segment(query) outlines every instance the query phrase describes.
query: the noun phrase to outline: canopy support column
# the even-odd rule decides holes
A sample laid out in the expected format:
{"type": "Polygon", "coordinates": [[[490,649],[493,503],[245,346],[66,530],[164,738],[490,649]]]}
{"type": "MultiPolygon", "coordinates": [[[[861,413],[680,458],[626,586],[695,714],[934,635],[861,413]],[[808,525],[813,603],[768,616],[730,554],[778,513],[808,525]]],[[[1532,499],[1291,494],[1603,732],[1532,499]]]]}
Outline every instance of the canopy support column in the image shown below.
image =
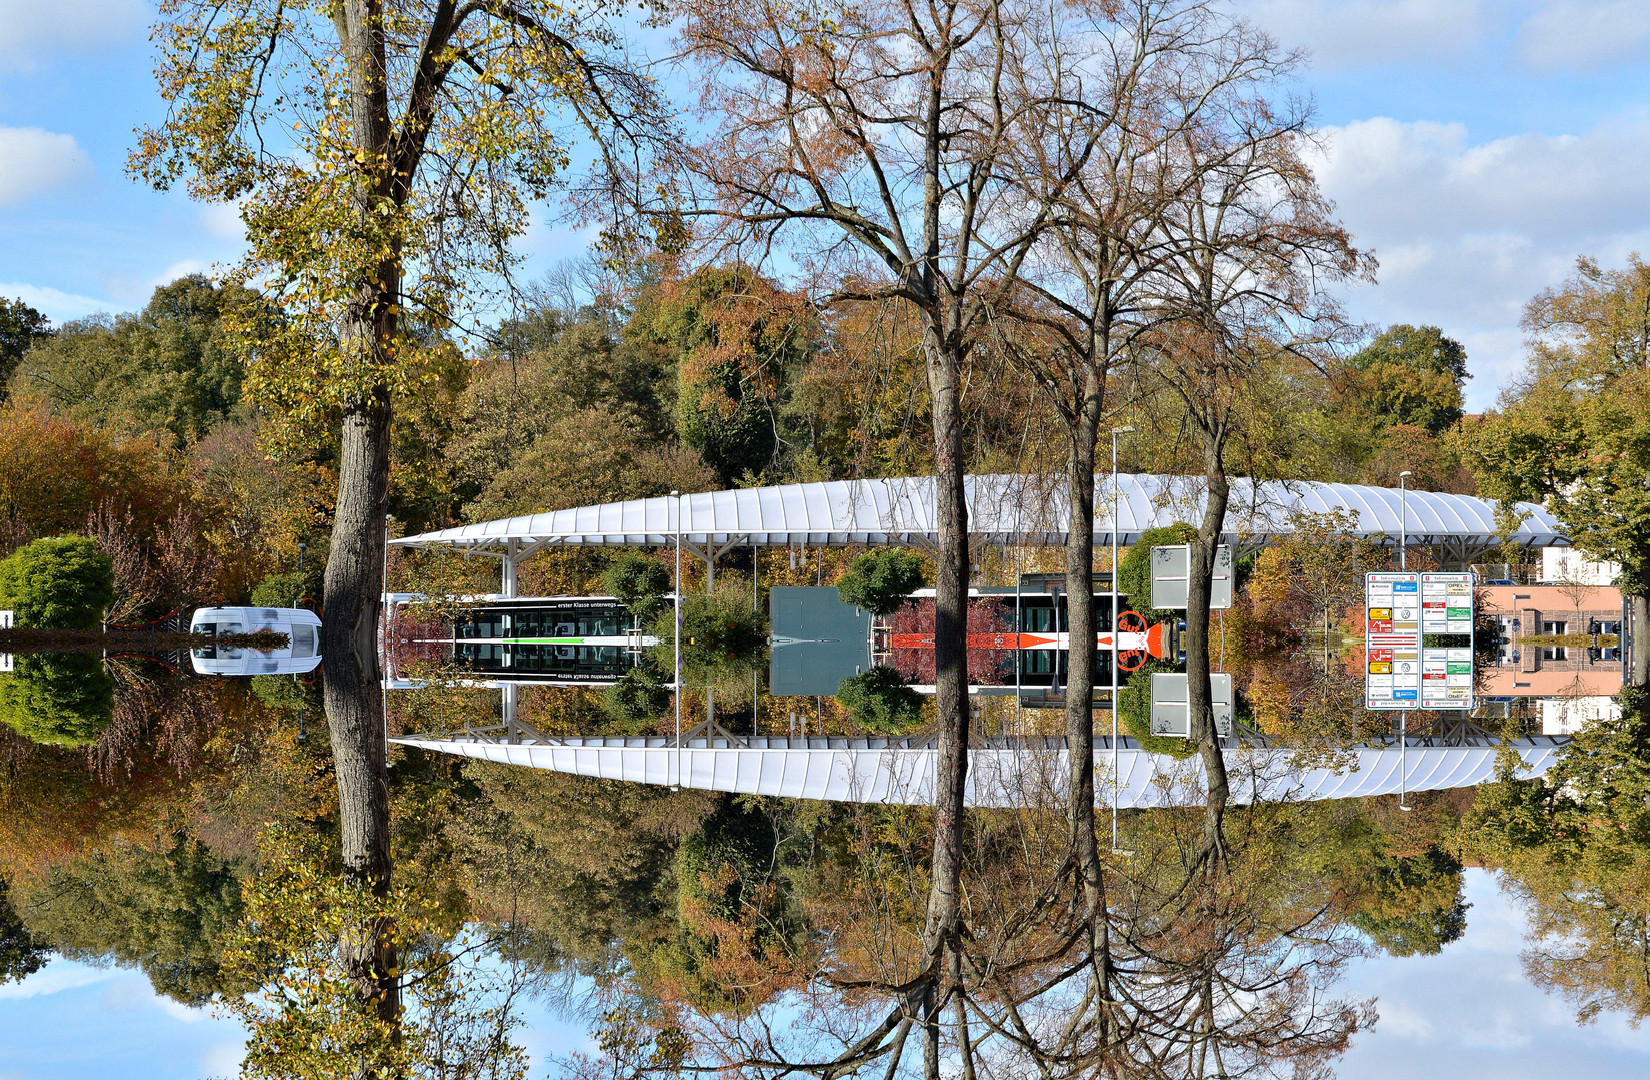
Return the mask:
{"type": "Polygon", "coordinates": [[[504,597],[513,598],[517,596],[517,565],[520,548],[520,541],[516,539],[511,539],[506,542],[506,549],[502,557],[501,570],[501,591],[504,597]]]}

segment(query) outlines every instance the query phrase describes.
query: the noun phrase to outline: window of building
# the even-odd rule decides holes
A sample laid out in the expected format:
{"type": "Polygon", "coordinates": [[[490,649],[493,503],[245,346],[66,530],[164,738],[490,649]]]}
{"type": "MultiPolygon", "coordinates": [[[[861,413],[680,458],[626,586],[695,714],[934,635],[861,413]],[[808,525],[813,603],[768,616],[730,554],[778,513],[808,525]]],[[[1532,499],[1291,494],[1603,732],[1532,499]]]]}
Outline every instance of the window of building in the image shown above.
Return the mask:
{"type": "MultiPolygon", "coordinates": [[[[1542,621],[1542,634],[1556,636],[1568,634],[1568,623],[1564,621],[1542,621]]],[[[1568,659],[1568,647],[1544,647],[1542,651],[1542,659],[1549,661],[1564,661],[1568,659]]]]}
{"type": "MultiPolygon", "coordinates": [[[[1618,643],[1621,630],[1621,620],[1598,620],[1596,632],[1602,635],[1618,635],[1618,643]]],[[[1597,658],[1601,661],[1619,661],[1621,657],[1619,645],[1614,646],[1602,645],[1597,651],[1597,658]]]]}

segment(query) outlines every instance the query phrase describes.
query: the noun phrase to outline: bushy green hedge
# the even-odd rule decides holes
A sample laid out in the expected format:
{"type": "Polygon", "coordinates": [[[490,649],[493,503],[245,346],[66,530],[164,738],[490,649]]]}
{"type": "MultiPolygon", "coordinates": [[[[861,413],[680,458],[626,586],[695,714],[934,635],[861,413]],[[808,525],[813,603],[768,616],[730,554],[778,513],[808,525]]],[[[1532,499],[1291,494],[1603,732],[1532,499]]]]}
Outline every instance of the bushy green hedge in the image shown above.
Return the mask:
{"type": "Polygon", "coordinates": [[[889,667],[878,665],[856,676],[844,679],[839,684],[837,699],[851,714],[856,724],[869,732],[881,734],[897,734],[912,730],[921,724],[922,696],[906,684],[898,672],[889,667]]]}
{"type": "Polygon", "coordinates": [[[1151,608],[1151,576],[1150,559],[1152,546],[1169,546],[1189,543],[1195,539],[1197,534],[1195,527],[1182,521],[1170,525],[1145,531],[1136,543],[1130,546],[1118,569],[1117,576],[1117,591],[1125,597],[1128,606],[1143,615],[1150,624],[1180,618],[1179,610],[1155,610],[1151,608]]]}
{"type": "Polygon", "coordinates": [[[650,665],[642,664],[632,669],[622,680],[605,691],[603,697],[603,710],[615,721],[633,730],[663,714],[670,704],[670,692],[660,681],[650,665]]]}
{"type": "Polygon", "coordinates": [[[12,609],[17,626],[57,629],[91,629],[100,626],[103,613],[115,599],[112,561],[95,540],[77,534],[38,539],[25,545],[0,562],[0,608],[12,609]]]}
{"type": "Polygon", "coordinates": [[[926,583],[926,560],[916,552],[900,548],[886,548],[863,553],[853,560],[847,573],[836,585],[841,600],[877,615],[890,615],[897,611],[908,597],[926,583]]]}
{"type": "Polygon", "coordinates": [[[1127,734],[1134,738],[1142,749],[1152,753],[1163,754],[1182,759],[1190,757],[1196,748],[1192,739],[1154,735],[1150,732],[1150,677],[1153,672],[1172,672],[1180,670],[1177,666],[1155,659],[1149,659],[1142,667],[1128,674],[1128,682],[1119,689],[1119,726],[1127,734]]]}
{"type": "Polygon", "coordinates": [[[19,655],[13,672],[0,675],[0,721],[35,743],[75,748],[95,742],[112,720],[114,685],[98,656],[81,653],[59,654],[19,655]]]}

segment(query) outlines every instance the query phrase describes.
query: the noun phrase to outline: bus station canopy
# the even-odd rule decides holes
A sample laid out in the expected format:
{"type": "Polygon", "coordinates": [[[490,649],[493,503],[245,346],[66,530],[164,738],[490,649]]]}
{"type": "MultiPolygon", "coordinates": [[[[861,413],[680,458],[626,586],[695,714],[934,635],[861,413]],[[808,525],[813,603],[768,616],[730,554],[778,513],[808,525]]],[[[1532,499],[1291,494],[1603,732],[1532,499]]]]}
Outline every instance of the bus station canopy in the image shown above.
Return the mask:
{"type": "MultiPolygon", "coordinates": [[[[867,803],[933,805],[936,751],[894,738],[814,737],[750,737],[734,744],[725,739],[690,739],[678,746],[664,737],[567,736],[512,743],[457,732],[451,735],[394,738],[391,743],[529,768],[624,781],[780,797],[867,803]]],[[[1476,746],[1365,746],[1348,749],[1335,763],[1302,765],[1291,750],[1235,746],[1224,751],[1233,803],[1354,798],[1476,786],[1495,779],[1500,742],[1489,739],[1476,746]]],[[[971,749],[965,803],[979,808],[1063,804],[1070,762],[1062,739],[999,741],[971,749]]],[[[1202,805],[1205,791],[1201,761],[1151,753],[1121,739],[1114,778],[1108,748],[1096,750],[1097,800],[1123,809],[1202,805]]],[[[1511,743],[1521,760],[1520,777],[1543,776],[1568,740],[1536,735],[1511,743]]]]}
{"type": "MultiPolygon", "coordinates": [[[[660,546],[676,542],[706,558],[738,546],[932,545],[936,538],[933,477],[915,477],[805,483],[632,500],[545,512],[439,530],[391,541],[406,547],[446,546],[518,560],[550,546],[660,546]]],[[[1249,548],[1290,533],[1295,512],[1351,511],[1355,534],[1396,545],[1401,531],[1415,544],[1441,545],[1460,560],[1504,539],[1535,547],[1569,544],[1557,520],[1539,505],[1519,503],[1523,521],[1509,539],[1499,535],[1493,501],[1470,496],[1369,486],[1302,481],[1254,481],[1233,478],[1224,539],[1249,548]]],[[[1065,496],[1046,477],[997,474],[966,477],[970,534],[979,542],[998,545],[1060,545],[1066,540],[1065,496]]],[[[1146,530],[1180,521],[1198,522],[1206,499],[1202,478],[1121,473],[1116,489],[1117,515],[1113,524],[1111,475],[1096,477],[1095,539],[1098,544],[1133,544],[1146,530]]]]}

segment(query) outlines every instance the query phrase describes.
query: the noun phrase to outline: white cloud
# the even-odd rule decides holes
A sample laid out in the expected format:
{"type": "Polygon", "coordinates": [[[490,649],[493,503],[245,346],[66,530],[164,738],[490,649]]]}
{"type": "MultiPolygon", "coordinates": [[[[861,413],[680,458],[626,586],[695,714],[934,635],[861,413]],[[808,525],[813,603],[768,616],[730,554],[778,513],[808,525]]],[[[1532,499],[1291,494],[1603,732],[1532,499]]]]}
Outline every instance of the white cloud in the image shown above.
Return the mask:
{"type": "Polygon", "coordinates": [[[208,1047],[201,1057],[201,1068],[203,1075],[211,1077],[226,1077],[239,1075],[245,1052],[244,1042],[224,1042],[208,1047]]]}
{"type": "Polygon", "coordinates": [[[122,308],[136,308],[145,305],[150,299],[155,289],[190,274],[205,274],[210,277],[214,269],[212,264],[198,258],[185,258],[172,263],[157,273],[150,275],[111,272],[103,275],[101,282],[106,293],[122,308]]]}
{"type": "Polygon", "coordinates": [[[1589,1026],[1577,1025],[1572,1006],[1526,980],[1519,955],[1525,944],[1526,918],[1512,898],[1484,870],[1470,869],[1464,874],[1465,898],[1470,905],[1465,936],[1435,956],[1378,957],[1353,966],[1341,991],[1354,996],[1376,995],[1381,1019],[1373,1031],[1360,1035],[1336,1071],[1341,1080],[1384,1080],[1397,1076],[1447,1076],[1461,1080],[1550,1080],[1554,1077],[1609,1077],[1642,1075],[1644,1056],[1650,1049],[1650,1030],[1633,1030],[1620,1014],[1607,1014],[1589,1026]]]}
{"type": "Polygon", "coordinates": [[[244,242],[245,236],[245,226],[240,214],[240,206],[236,202],[208,204],[201,209],[200,218],[203,226],[209,235],[221,239],[244,242]]]}
{"type": "Polygon", "coordinates": [[[1492,21],[1483,0],[1252,0],[1240,5],[1255,23],[1274,35],[1287,47],[1303,47],[1310,51],[1315,66],[1322,68],[1362,67],[1397,60],[1450,58],[1474,51],[1487,37],[1492,21]]]}
{"type": "Polygon", "coordinates": [[[1558,0],[1533,13],[1518,30],[1516,44],[1519,55],[1527,64],[1539,69],[1572,69],[1585,73],[1641,56],[1650,44],[1650,6],[1640,0],[1558,0]]]}
{"type": "Polygon", "coordinates": [[[115,969],[93,967],[84,964],[53,961],[41,970],[19,981],[0,984],[0,1000],[29,998],[54,994],[117,979],[123,974],[115,969]]]}
{"type": "Polygon", "coordinates": [[[142,0],[53,0],[48,4],[35,0],[0,0],[0,70],[32,71],[59,55],[85,54],[140,40],[150,16],[142,0]]]}
{"type": "Polygon", "coordinates": [[[1315,162],[1321,183],[1360,244],[1373,247],[1381,264],[1380,285],[1352,293],[1352,307],[1359,316],[1383,322],[1433,323],[1467,344],[1474,380],[1467,387],[1470,407],[1486,406],[1523,361],[1518,323],[1523,304],[1539,290],[1564,278],[1582,253],[1618,261],[1632,250],[1650,250],[1650,229],[1642,210],[1650,201],[1650,111],[1622,116],[1578,135],[1524,134],[1473,145],[1464,125],[1376,118],[1324,130],[1328,144],[1315,162]]]}
{"type": "Polygon", "coordinates": [[[14,205],[46,192],[77,184],[90,177],[92,171],[89,159],[71,135],[50,132],[36,127],[0,127],[0,206],[14,205]]]}
{"type": "Polygon", "coordinates": [[[99,312],[110,310],[110,304],[105,301],[48,287],[36,286],[25,283],[0,283],[0,296],[21,300],[58,323],[87,316],[99,312]]]}

